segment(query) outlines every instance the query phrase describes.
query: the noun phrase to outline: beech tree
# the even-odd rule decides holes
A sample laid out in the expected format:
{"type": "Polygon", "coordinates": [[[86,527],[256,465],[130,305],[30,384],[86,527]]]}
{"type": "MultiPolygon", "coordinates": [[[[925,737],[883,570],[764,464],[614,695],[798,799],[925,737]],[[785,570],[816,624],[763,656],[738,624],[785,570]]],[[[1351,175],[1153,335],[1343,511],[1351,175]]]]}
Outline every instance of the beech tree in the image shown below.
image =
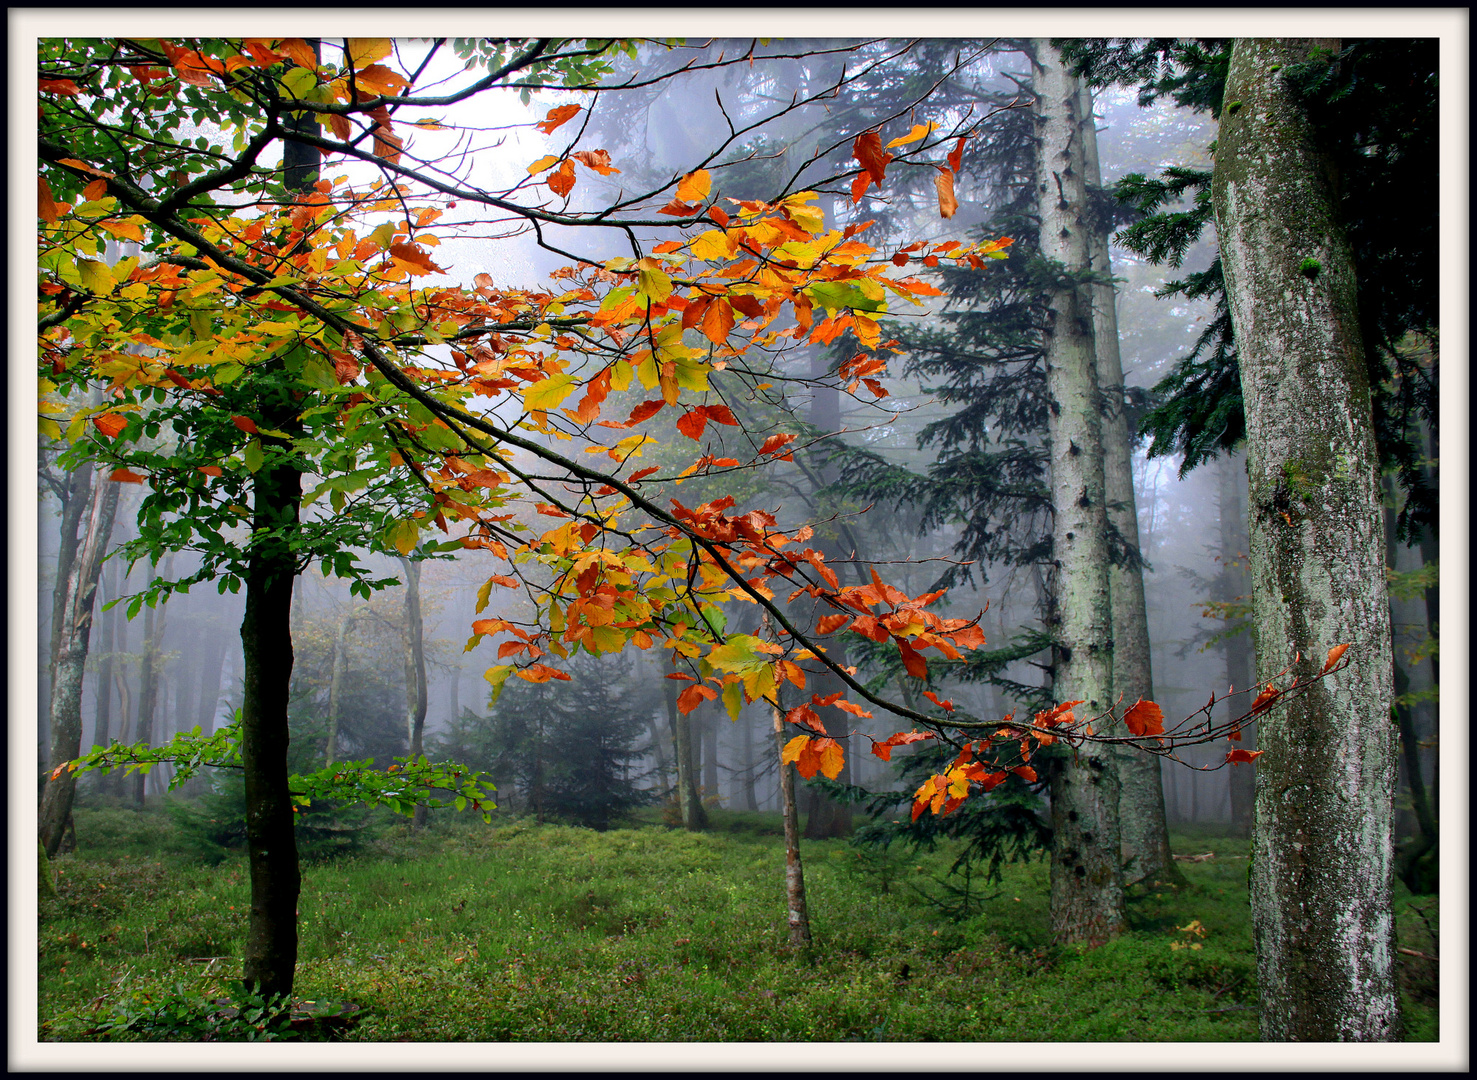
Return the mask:
{"type": "Polygon", "coordinates": [[[1359,323],[1352,253],[1337,208],[1327,157],[1288,76],[1293,66],[1339,51],[1336,40],[1238,40],[1231,52],[1212,195],[1245,401],[1251,510],[1251,565],[1260,680],[1292,659],[1296,670],[1317,665],[1315,642],[1333,635],[1358,643],[1367,661],[1262,722],[1251,887],[1258,962],[1262,1038],[1269,1040],[1370,1041],[1396,1038],[1399,1020],[1391,900],[1397,733],[1391,722],[1392,666],[1381,483],[1370,387],[1359,323]]]}

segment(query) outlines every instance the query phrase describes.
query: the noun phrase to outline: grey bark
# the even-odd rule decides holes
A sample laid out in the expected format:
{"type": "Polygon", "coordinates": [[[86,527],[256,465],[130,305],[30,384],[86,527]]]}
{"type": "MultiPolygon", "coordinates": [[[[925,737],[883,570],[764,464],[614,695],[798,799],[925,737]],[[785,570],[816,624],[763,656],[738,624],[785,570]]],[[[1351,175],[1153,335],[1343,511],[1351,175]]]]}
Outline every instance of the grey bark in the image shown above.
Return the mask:
{"type": "MultiPolygon", "coordinates": [[[[73,496],[82,507],[73,526],[81,528],[64,576],[58,578],[60,602],[54,606],[55,625],[49,724],[51,740],[48,764],[51,772],[79,756],[82,733],[81,696],[100,567],[111,535],[118,499],[118,484],[97,480],[89,464],[77,471],[86,475],[83,481],[72,486],[73,496]]],[[[39,816],[39,839],[49,857],[60,851],[75,796],[75,774],[63,767],[58,775],[49,774],[42,795],[39,816]]]]}
{"type": "MultiPolygon", "coordinates": [[[[428,710],[428,691],[424,644],[424,623],[420,590],[421,565],[418,560],[402,557],[400,561],[405,572],[407,589],[405,598],[407,689],[407,729],[409,754],[416,758],[423,753],[425,722],[428,710]]],[[[423,804],[418,804],[413,814],[412,828],[424,828],[430,810],[423,804]]]]}
{"type": "Polygon", "coordinates": [[[347,634],[357,616],[353,612],[340,619],[335,635],[330,680],[328,710],[328,729],[325,753],[325,765],[333,765],[338,759],[338,732],[341,715],[343,686],[347,677],[348,665],[348,653],[347,634]]]}
{"type": "MultiPolygon", "coordinates": [[[[800,835],[795,789],[795,767],[793,763],[787,764],[779,760],[779,788],[785,839],[787,923],[790,943],[793,947],[808,947],[812,942],[806,898],[803,867],[799,845],[800,835]]],[[[781,691],[777,689],[771,707],[773,730],[777,755],[782,759],[787,734],[784,728],[781,691]]]]}
{"type": "MultiPolygon", "coordinates": [[[[1087,267],[1087,233],[1079,87],[1048,40],[1034,42],[1037,129],[1039,140],[1037,176],[1042,256],[1058,264],[1061,277],[1051,299],[1045,339],[1049,412],[1048,425],[1056,587],[1050,627],[1059,644],[1052,664],[1056,700],[1082,700],[1088,716],[1104,712],[1113,702],[1113,649],[1101,409],[1093,336],[1091,299],[1078,280],[1087,267]]],[[[1056,942],[1098,944],[1122,934],[1125,924],[1118,817],[1119,781],[1114,756],[1090,745],[1077,752],[1054,755],[1048,767],[1054,837],[1051,858],[1051,921],[1056,942]]]]}
{"type": "MultiPolygon", "coordinates": [[[[1114,560],[1109,573],[1113,652],[1113,695],[1126,709],[1139,700],[1154,700],[1150,645],[1132,465],[1133,436],[1128,419],[1109,245],[1110,222],[1088,209],[1087,267],[1101,278],[1087,287],[1092,303],[1093,334],[1099,386],[1105,401],[1102,423],[1105,489],[1108,519],[1123,544],[1123,558],[1114,560]]],[[[1183,885],[1186,880],[1173,861],[1169,840],[1159,758],[1125,747],[1115,756],[1120,779],[1119,815],[1121,850],[1126,882],[1183,885]]],[[[1091,92],[1082,85],[1079,104],[1087,194],[1101,197],[1102,181],[1091,92]]]]}
{"type": "Polygon", "coordinates": [[[677,707],[678,689],[674,681],[663,679],[663,694],[673,739],[677,776],[677,799],[683,826],[690,831],[702,831],[708,827],[707,815],[697,789],[692,730],[689,715],[683,715],[677,707]]]}
{"type": "Polygon", "coordinates": [[[1216,155],[1213,203],[1240,366],[1247,423],[1252,577],[1260,680],[1265,682],[1290,663],[1300,677],[1317,674],[1331,645],[1352,643],[1351,666],[1262,716],[1251,887],[1263,1041],[1373,1041],[1399,1038],[1391,898],[1396,742],[1391,716],[1392,657],[1379,477],[1370,389],[1359,330],[1353,256],[1338,219],[1329,161],[1287,77],[1289,66],[1307,61],[1316,47],[1337,50],[1337,41],[1244,39],[1233,46],[1216,155]]]}

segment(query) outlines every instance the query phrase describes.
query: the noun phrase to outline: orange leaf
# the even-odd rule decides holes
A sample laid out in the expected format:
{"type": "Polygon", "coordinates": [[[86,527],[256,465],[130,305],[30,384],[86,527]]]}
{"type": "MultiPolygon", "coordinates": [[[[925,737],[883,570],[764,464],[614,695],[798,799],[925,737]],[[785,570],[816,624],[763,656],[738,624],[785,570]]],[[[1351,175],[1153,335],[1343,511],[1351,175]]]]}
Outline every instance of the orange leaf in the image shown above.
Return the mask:
{"type": "Polygon", "coordinates": [[[504,575],[491,575],[488,580],[493,583],[506,587],[513,588],[519,587],[520,583],[516,578],[504,575]]]}
{"type": "Polygon", "coordinates": [[[958,208],[958,203],[954,190],[954,174],[950,169],[939,170],[935,180],[938,198],[940,216],[946,219],[953,217],[958,208]]]}
{"type": "Polygon", "coordinates": [[[1281,695],[1282,691],[1278,690],[1274,685],[1269,683],[1258,695],[1253,703],[1251,711],[1253,715],[1263,712],[1281,695]]]}
{"type": "Polygon", "coordinates": [[[867,171],[863,170],[854,178],[851,189],[852,201],[854,204],[860,202],[865,192],[872,182],[872,177],[867,171]]]}
{"type": "Polygon", "coordinates": [[[823,635],[829,634],[845,623],[849,621],[850,616],[843,614],[832,614],[821,617],[818,621],[816,627],[816,633],[823,635]]]}
{"type": "Polygon", "coordinates": [[[317,58],[312,47],[304,39],[291,38],[283,41],[278,47],[280,51],[288,56],[299,66],[313,70],[317,69],[317,58]]]}
{"type": "Polygon", "coordinates": [[[576,415],[582,423],[589,423],[599,416],[601,405],[609,393],[612,375],[612,367],[606,367],[590,381],[576,411],[576,415]]]}
{"type": "Polygon", "coordinates": [[[570,681],[570,675],[541,663],[534,663],[527,668],[516,671],[517,676],[529,682],[536,683],[543,683],[552,680],[570,681]]]}
{"type": "Polygon", "coordinates": [[[413,243],[404,242],[392,244],[388,250],[391,258],[413,274],[443,273],[443,271],[430,258],[428,253],[413,243]]]}
{"type": "Polygon", "coordinates": [[[546,115],[545,120],[536,124],[536,128],[546,134],[550,134],[560,126],[578,114],[581,110],[581,106],[577,104],[566,104],[551,109],[546,115]]]}
{"type": "Polygon", "coordinates": [[[1038,777],[1035,771],[1031,766],[1023,765],[1014,768],[1010,770],[1027,782],[1033,782],[1037,781],[1038,777]]]}
{"type": "Polygon", "coordinates": [[[557,194],[561,196],[567,196],[575,184],[575,176],[572,163],[569,159],[565,159],[549,176],[547,182],[549,187],[557,194]]]}
{"type": "Polygon", "coordinates": [[[254,421],[250,418],[245,416],[236,415],[231,418],[234,425],[243,432],[249,434],[258,434],[258,428],[254,421]]]}
{"type": "Polygon", "coordinates": [[[707,305],[701,319],[701,328],[704,335],[716,345],[723,345],[736,322],[730,302],[722,298],[717,298],[707,305]]]}
{"type": "Polygon", "coordinates": [[[676,198],[684,202],[699,202],[706,199],[711,190],[711,175],[706,169],[699,169],[686,175],[679,184],[676,191],[676,198]]]}
{"type": "Polygon", "coordinates": [[[92,417],[92,422],[97,428],[111,439],[116,438],[127,425],[127,419],[121,415],[110,413],[92,417]]]}
{"type": "Polygon", "coordinates": [[[844,750],[836,740],[828,738],[817,739],[811,748],[817,754],[819,770],[828,778],[834,780],[840,773],[844,765],[844,750]]]}
{"type": "Polygon", "coordinates": [[[1262,751],[1250,751],[1238,748],[1228,752],[1226,756],[1226,762],[1234,764],[1247,763],[1252,762],[1264,752],[1262,751]]]}
{"type": "Polygon", "coordinates": [[[60,215],[47,180],[44,176],[38,176],[39,185],[38,202],[38,213],[41,219],[48,224],[56,223],[60,215]]]}
{"type": "Polygon", "coordinates": [[[218,477],[223,475],[223,470],[218,466],[206,466],[204,467],[198,467],[197,471],[205,475],[213,477],[218,477]]]}
{"type": "MultiPolygon", "coordinates": [[[[760,448],[759,454],[772,454],[776,453],[789,443],[795,440],[796,436],[792,434],[778,434],[768,437],[760,448]]],[[[791,455],[787,455],[781,460],[791,460],[791,455]]]]}
{"type": "Polygon", "coordinates": [[[596,150],[576,151],[569,155],[572,160],[579,161],[600,175],[618,174],[620,170],[612,166],[608,151],[601,149],[596,150]]]}
{"type": "Polygon", "coordinates": [[[798,760],[810,741],[810,736],[800,735],[788,741],[782,750],[782,764],[787,764],[798,760]]]}
{"type": "Polygon", "coordinates": [[[133,472],[125,468],[119,468],[110,475],[110,479],[114,481],[132,483],[142,483],[146,477],[133,472]]]}
{"type": "Polygon", "coordinates": [[[105,179],[99,179],[89,184],[84,188],[83,193],[84,199],[88,201],[93,201],[103,198],[107,192],[107,185],[105,179]]]}
{"type": "Polygon", "coordinates": [[[39,79],[38,84],[38,90],[42,93],[51,93],[67,95],[77,95],[81,93],[81,89],[70,79],[39,79]]]}
{"type": "Polygon", "coordinates": [[[1348,643],[1336,645],[1328,651],[1326,662],[1321,673],[1325,673],[1331,670],[1339,661],[1350,646],[1348,643]]]}
{"type": "Polygon", "coordinates": [[[1123,719],[1131,734],[1135,736],[1156,736],[1164,734],[1162,709],[1154,702],[1141,699],[1126,712],[1123,719]]]}
{"type": "Polygon", "coordinates": [[[717,691],[709,687],[697,683],[686,688],[678,697],[677,704],[680,713],[684,715],[690,714],[705,701],[716,699],[718,695],[717,691]]]}

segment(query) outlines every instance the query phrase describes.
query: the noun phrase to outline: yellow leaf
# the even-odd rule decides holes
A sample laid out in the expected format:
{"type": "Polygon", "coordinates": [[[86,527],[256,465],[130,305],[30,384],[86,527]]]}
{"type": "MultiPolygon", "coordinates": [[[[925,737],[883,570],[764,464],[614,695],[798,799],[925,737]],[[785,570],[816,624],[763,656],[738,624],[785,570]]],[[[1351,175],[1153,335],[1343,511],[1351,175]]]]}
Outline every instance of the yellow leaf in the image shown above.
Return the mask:
{"type": "Polygon", "coordinates": [[[357,70],[365,67],[389,56],[392,50],[392,38],[351,38],[347,40],[346,55],[352,67],[357,70]]]}
{"type": "Polygon", "coordinates": [[[546,170],[559,162],[562,159],[554,155],[546,155],[528,166],[527,170],[530,175],[535,175],[546,170]]]}
{"type": "Polygon", "coordinates": [[[925,125],[921,124],[915,125],[908,134],[895,139],[886,144],[886,150],[923,139],[939,126],[935,121],[925,125]]]}
{"type": "Polygon", "coordinates": [[[78,259],[77,264],[83,286],[91,293],[104,296],[109,295],[115,290],[117,283],[108,267],[103,263],[88,259],[78,259]]]}
{"type": "Polygon", "coordinates": [[[782,752],[782,765],[797,761],[803,751],[810,740],[809,736],[801,735],[793,738],[787,742],[782,752]]]}
{"type": "Polygon", "coordinates": [[[676,195],[677,199],[690,203],[700,202],[706,199],[711,189],[711,175],[706,169],[699,169],[686,175],[677,187],[676,195]]]}
{"type": "Polygon", "coordinates": [[[558,374],[527,387],[523,392],[525,407],[531,411],[546,411],[556,408],[562,401],[573,393],[577,385],[577,379],[571,374],[558,374]]]}
{"type": "Polygon", "coordinates": [[[719,261],[727,258],[736,250],[737,245],[724,231],[715,229],[703,233],[692,242],[690,250],[693,257],[707,261],[719,261]]]}

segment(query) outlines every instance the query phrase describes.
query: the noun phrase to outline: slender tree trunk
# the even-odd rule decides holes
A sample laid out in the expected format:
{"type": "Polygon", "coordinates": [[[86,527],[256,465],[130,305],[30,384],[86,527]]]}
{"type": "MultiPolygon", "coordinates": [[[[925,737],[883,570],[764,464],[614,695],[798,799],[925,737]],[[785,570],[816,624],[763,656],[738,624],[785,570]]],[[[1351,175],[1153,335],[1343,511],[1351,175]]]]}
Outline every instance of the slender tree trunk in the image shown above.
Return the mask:
{"type": "Polygon", "coordinates": [[[741,792],[745,809],[751,812],[757,812],[759,808],[755,788],[755,772],[756,764],[754,756],[753,727],[752,718],[741,713],[738,721],[740,728],[743,764],[740,782],[741,792]]]}
{"type": "MultiPolygon", "coordinates": [[[[407,688],[407,729],[409,753],[413,758],[423,754],[424,727],[428,709],[428,695],[427,674],[424,650],[424,625],[420,589],[421,567],[419,561],[402,557],[400,561],[406,576],[405,614],[407,641],[407,673],[409,677],[407,688]]],[[[429,811],[425,804],[417,804],[412,819],[412,827],[417,830],[425,826],[429,811]]]]}
{"type": "MultiPolygon", "coordinates": [[[[799,845],[800,833],[795,791],[795,765],[779,762],[779,789],[785,837],[787,918],[790,944],[794,947],[808,947],[812,942],[806,899],[803,867],[799,845]]],[[[776,690],[771,710],[776,752],[781,758],[786,740],[781,702],[781,691],[776,690]]]]}
{"type": "MultiPolygon", "coordinates": [[[[1038,184],[1042,256],[1059,265],[1060,280],[1051,298],[1046,347],[1054,559],[1057,583],[1051,629],[1060,646],[1055,650],[1053,690],[1057,701],[1081,700],[1088,716],[1104,712],[1113,702],[1113,648],[1100,392],[1097,379],[1090,297],[1077,280],[1087,268],[1084,173],[1078,84],[1048,40],[1035,41],[1038,135],[1038,184]]],[[[1125,926],[1118,815],[1119,781],[1113,755],[1090,746],[1054,757],[1049,768],[1053,840],[1051,860],[1051,911],[1053,935],[1058,942],[1100,944],[1121,934],[1125,926]]]]}
{"type": "Polygon", "coordinates": [[[195,721],[206,734],[213,733],[216,724],[226,649],[226,639],[212,627],[212,631],[207,637],[201,660],[200,683],[200,692],[195,713],[195,721]]]}
{"type": "Polygon", "coordinates": [[[678,691],[674,681],[663,679],[663,693],[672,732],[677,770],[677,798],[683,824],[688,831],[702,831],[708,827],[707,813],[698,794],[693,756],[693,743],[690,716],[681,714],[677,706],[678,691]]]}
{"type": "Polygon", "coordinates": [[[1262,715],[1251,887],[1263,1041],[1379,1041],[1399,1038],[1391,895],[1397,742],[1391,721],[1392,657],[1378,466],[1368,374],[1359,329],[1353,256],[1337,216],[1330,163],[1287,75],[1319,46],[1336,52],[1336,41],[1240,39],[1231,56],[1216,157],[1213,202],[1240,367],[1248,436],[1252,574],[1260,680],[1269,681],[1290,662],[1297,676],[1316,676],[1331,645],[1352,643],[1350,667],[1262,715]]]}
{"type": "MultiPolygon", "coordinates": [[[[248,552],[245,607],[241,629],[243,652],[242,754],[245,785],[247,841],[251,885],[251,905],[244,953],[243,982],[263,996],[291,995],[298,943],[296,916],[301,883],[287,760],[290,737],[288,710],[291,673],[294,659],[291,626],[293,588],[298,569],[292,547],[298,528],[301,487],[301,472],[285,461],[262,466],[253,477],[253,536],[248,552]]],[[[318,178],[319,151],[288,139],[284,141],[284,181],[288,192],[307,192],[318,178]]],[[[264,391],[259,400],[267,427],[291,433],[297,425],[297,408],[288,391],[276,396],[264,391]]],[[[319,123],[312,113],[285,120],[297,130],[315,134],[319,123]]],[[[281,448],[280,440],[262,435],[264,445],[281,448]]]]}
{"type": "MultiPolygon", "coordinates": [[[[157,707],[159,680],[158,664],[159,644],[162,633],[163,603],[157,606],[145,608],[142,643],[139,664],[139,695],[135,741],[151,746],[154,740],[154,718],[157,707]]],[[[147,775],[141,771],[134,773],[131,779],[133,801],[140,807],[144,806],[147,775]]]]}
{"type": "MultiPolygon", "coordinates": [[[[1121,559],[1115,559],[1110,570],[1114,695],[1126,709],[1139,700],[1154,700],[1151,654],[1132,466],[1133,434],[1129,427],[1113,284],[1107,278],[1112,271],[1108,241],[1111,224],[1104,215],[1088,207],[1087,253],[1089,269],[1105,278],[1090,285],[1097,375],[1106,406],[1103,415],[1104,475],[1108,517],[1124,548],[1121,559]]],[[[1121,851],[1127,881],[1181,886],[1187,883],[1171,857],[1159,758],[1127,747],[1115,757],[1121,784],[1119,807],[1121,851]]],[[[1079,89],[1086,190],[1090,198],[1104,199],[1091,92],[1084,85],[1079,89]]]]}
{"type": "Polygon", "coordinates": [[[702,720],[703,766],[703,787],[706,800],[710,800],[714,806],[721,806],[718,752],[720,718],[716,710],[721,707],[721,703],[714,703],[710,712],[702,720]]]}
{"type": "Polygon", "coordinates": [[[338,736],[342,705],[342,693],[348,670],[347,634],[356,616],[351,612],[339,621],[334,640],[328,704],[328,729],[325,753],[325,765],[332,765],[338,761],[338,736]]]}
{"type": "MultiPolygon", "coordinates": [[[[1246,532],[1245,483],[1245,462],[1242,454],[1222,458],[1218,463],[1221,570],[1217,577],[1217,600],[1224,603],[1245,602],[1249,597],[1246,568],[1249,539],[1246,532]]],[[[1256,762],[1228,769],[1228,780],[1232,835],[1248,839],[1252,836],[1255,796],[1256,762]]],[[[1227,686],[1239,690],[1247,690],[1256,680],[1254,648],[1249,620],[1247,630],[1224,640],[1227,686]]],[[[1256,750],[1256,726],[1254,722],[1243,728],[1240,747],[1249,751],[1256,750]]],[[[1246,699],[1238,696],[1225,706],[1235,715],[1246,711],[1246,699]]]]}
{"type": "MultiPolygon", "coordinates": [[[[97,661],[94,727],[92,745],[96,747],[110,745],[111,707],[113,692],[112,667],[115,638],[116,613],[112,611],[104,611],[98,621],[101,631],[97,661]]],[[[116,590],[99,589],[104,603],[116,595],[116,590]]],[[[100,574],[100,586],[107,583],[100,574]]],[[[116,577],[116,570],[111,576],[116,577]]]]}
{"type": "Polygon", "coordinates": [[[118,485],[94,478],[91,466],[83,466],[89,480],[72,486],[73,498],[86,509],[77,519],[84,529],[74,546],[65,577],[59,579],[61,602],[53,607],[58,633],[53,635],[52,690],[50,705],[50,771],[42,796],[39,815],[39,838],[49,858],[60,850],[75,796],[75,774],[62,766],[79,755],[82,734],[81,695],[99,572],[111,534],[118,500],[118,485]]]}

